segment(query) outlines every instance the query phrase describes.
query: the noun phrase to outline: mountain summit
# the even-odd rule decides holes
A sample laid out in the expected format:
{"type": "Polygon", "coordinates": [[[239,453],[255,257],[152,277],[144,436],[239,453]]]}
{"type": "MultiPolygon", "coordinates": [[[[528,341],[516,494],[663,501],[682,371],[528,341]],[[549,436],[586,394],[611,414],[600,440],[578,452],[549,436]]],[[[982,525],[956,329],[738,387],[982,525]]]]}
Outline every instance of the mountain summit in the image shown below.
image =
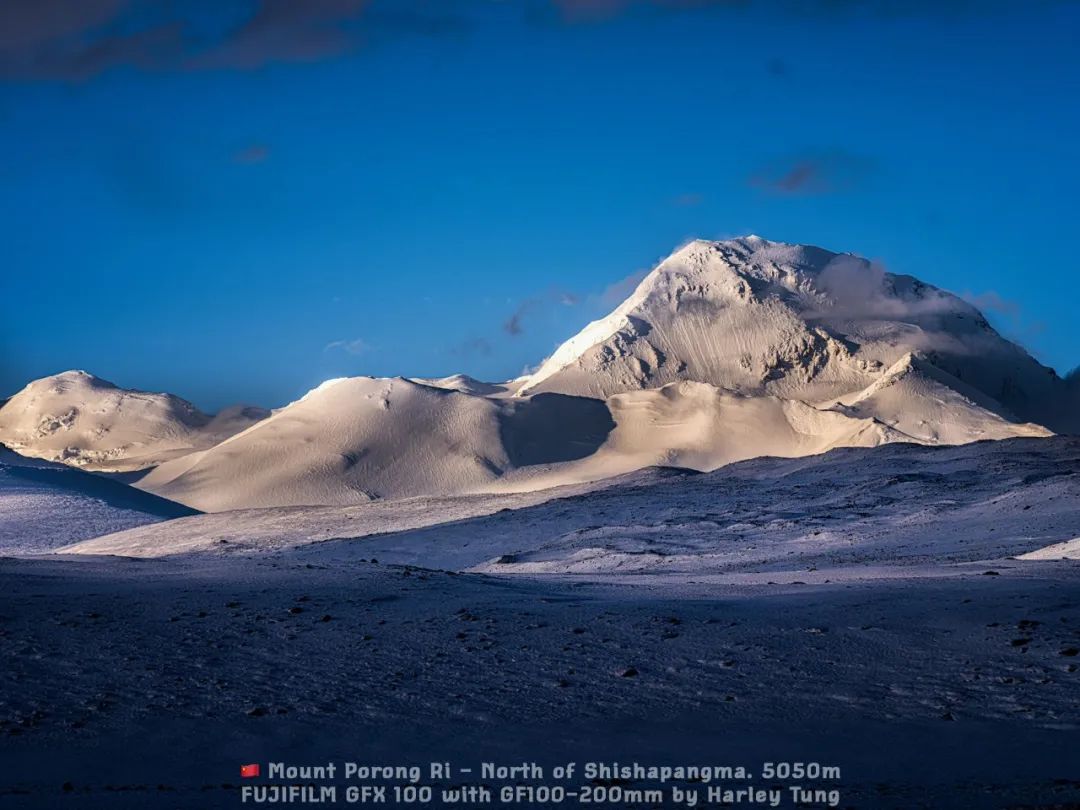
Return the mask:
{"type": "Polygon", "coordinates": [[[753,236],[725,241],[692,241],[659,264],[612,314],[594,322],[560,346],[518,390],[521,395],[550,391],[601,398],[687,379],[750,395],[767,394],[826,407],[869,387],[910,353],[977,393],[982,405],[1009,420],[1033,421],[1063,432],[1080,431],[1080,417],[1066,406],[1067,384],[1019,347],[1000,336],[977,309],[956,296],[908,276],[890,274],[865,259],[815,247],[774,242],[753,236]]]}

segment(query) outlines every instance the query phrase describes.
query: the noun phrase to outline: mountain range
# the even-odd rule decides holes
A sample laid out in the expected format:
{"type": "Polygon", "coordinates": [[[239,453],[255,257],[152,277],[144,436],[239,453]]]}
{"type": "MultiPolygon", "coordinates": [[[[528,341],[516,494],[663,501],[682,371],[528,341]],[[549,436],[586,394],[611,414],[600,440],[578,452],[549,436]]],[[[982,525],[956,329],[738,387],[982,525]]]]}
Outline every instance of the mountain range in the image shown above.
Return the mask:
{"type": "Polygon", "coordinates": [[[602,479],[655,465],[708,470],[756,456],[800,457],[840,447],[906,442],[933,445],[1080,432],[1080,390],[995,331],[974,305],[910,276],[892,275],[861,257],[753,237],[691,242],[656,266],[621,305],[565,342],[530,375],[503,383],[485,383],[460,375],[438,379],[357,377],[328,381],[297,401],[271,412],[241,405],[211,417],[177,396],[124,390],[84,372],[68,372],[32,382],[0,408],[0,442],[22,454],[98,471],[127,472],[139,488],[203,511],[276,506],[357,504],[379,499],[533,490],[602,479]]]}

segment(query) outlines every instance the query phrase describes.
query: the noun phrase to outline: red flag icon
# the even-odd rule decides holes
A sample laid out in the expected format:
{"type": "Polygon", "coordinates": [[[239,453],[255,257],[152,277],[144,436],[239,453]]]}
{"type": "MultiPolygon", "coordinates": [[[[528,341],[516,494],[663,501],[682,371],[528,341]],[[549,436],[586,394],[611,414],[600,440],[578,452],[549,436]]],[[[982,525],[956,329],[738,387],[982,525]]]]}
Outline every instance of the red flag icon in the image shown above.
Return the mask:
{"type": "Polygon", "coordinates": [[[240,774],[241,778],[252,778],[259,777],[260,773],[260,768],[259,764],[240,765],[240,774]]]}

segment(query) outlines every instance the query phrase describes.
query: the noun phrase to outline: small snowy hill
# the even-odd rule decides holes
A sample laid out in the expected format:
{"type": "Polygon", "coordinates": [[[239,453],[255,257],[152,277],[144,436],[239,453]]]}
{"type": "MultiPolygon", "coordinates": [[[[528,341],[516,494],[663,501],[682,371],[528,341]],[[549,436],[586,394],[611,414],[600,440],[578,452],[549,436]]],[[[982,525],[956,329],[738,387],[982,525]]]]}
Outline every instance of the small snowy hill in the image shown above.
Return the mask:
{"type": "Polygon", "coordinates": [[[29,553],[45,551],[98,536],[168,519],[198,514],[194,510],[112,480],[60,464],[22,457],[0,445],[0,553],[29,553]]]}
{"type": "Polygon", "coordinates": [[[606,407],[598,401],[551,394],[519,401],[497,400],[400,378],[386,379],[360,377],[329,381],[256,425],[207,451],[164,463],[139,482],[140,487],[207,511],[268,506],[354,504],[373,499],[472,492],[485,489],[509,470],[528,465],[564,462],[586,456],[599,446],[612,426],[606,407]]]}
{"type": "Polygon", "coordinates": [[[267,412],[258,408],[238,406],[226,410],[214,417],[204,414],[187,401],[173,395],[122,389],[83,371],[69,371],[32,382],[8,400],[0,410],[0,441],[24,455],[56,461],[93,470],[126,471],[147,468],[167,459],[210,447],[266,416],[267,412]]]}
{"type": "Polygon", "coordinates": [[[692,380],[753,395],[765,393],[812,404],[839,400],[867,388],[911,352],[981,395],[981,407],[1012,421],[1036,422],[1058,432],[1080,431],[1080,413],[1069,405],[1067,384],[1016,345],[1002,338],[973,306],[950,294],[910,277],[887,274],[866,260],[813,247],[772,242],[754,236],[721,242],[694,241],[661,262],[620,306],[564,343],[519,389],[520,394],[548,391],[599,397],[641,389],[653,389],[677,380],[692,380]]]}

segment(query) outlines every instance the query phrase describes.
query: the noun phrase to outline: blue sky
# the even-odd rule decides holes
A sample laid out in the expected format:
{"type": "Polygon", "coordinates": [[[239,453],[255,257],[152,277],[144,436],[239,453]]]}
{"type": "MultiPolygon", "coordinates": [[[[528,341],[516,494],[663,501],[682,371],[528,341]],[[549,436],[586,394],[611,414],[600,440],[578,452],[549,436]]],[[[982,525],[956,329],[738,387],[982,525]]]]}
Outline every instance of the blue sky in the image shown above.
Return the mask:
{"type": "Polygon", "coordinates": [[[748,233],[856,252],[981,302],[996,325],[1062,374],[1080,363],[1074,240],[1080,170],[1074,147],[1080,140],[1080,4],[848,1],[513,0],[312,0],[302,13],[278,0],[225,3],[156,4],[134,0],[87,0],[78,17],[46,14],[63,0],[12,0],[0,14],[0,233],[4,250],[0,304],[0,396],[12,393],[34,377],[81,367],[125,386],[174,391],[211,410],[237,400],[279,406],[329,377],[358,374],[440,375],[460,371],[491,380],[516,375],[614,302],[608,290],[692,237],[717,238],[748,233]]]}

